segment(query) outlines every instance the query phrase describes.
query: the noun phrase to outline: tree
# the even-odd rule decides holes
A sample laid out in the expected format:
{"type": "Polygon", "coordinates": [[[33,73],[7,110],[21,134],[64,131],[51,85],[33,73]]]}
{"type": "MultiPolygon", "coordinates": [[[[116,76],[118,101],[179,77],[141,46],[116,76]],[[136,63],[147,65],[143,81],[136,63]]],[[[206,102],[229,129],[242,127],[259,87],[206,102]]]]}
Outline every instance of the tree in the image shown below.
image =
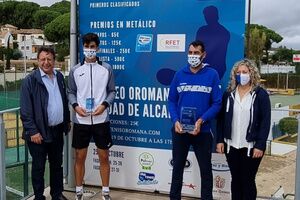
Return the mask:
{"type": "MultiPolygon", "coordinates": [[[[250,26],[250,31],[256,28],[256,29],[260,30],[260,31],[265,33],[266,39],[264,46],[264,53],[266,57],[266,62],[268,62],[269,56],[269,51],[271,47],[274,42],[277,43],[281,42],[283,38],[279,34],[272,30],[267,28],[267,27],[261,25],[255,24],[251,24],[250,26]]],[[[251,37],[251,31],[250,34],[250,41],[254,42],[256,41],[252,38],[251,37]]],[[[247,28],[246,30],[246,34],[249,30],[247,28]]],[[[251,43],[250,46],[250,51],[252,47],[251,48],[251,43]]]]}
{"type": "Polygon", "coordinates": [[[34,23],[33,22],[34,28],[44,29],[46,25],[47,24],[49,23],[59,16],[60,14],[59,12],[48,10],[38,10],[38,11],[34,13],[33,17],[34,23]]]}
{"type": "Polygon", "coordinates": [[[32,28],[33,26],[34,20],[32,16],[38,10],[40,6],[38,4],[30,2],[25,2],[25,1],[17,4],[13,13],[14,17],[14,21],[15,20],[13,24],[18,27],[21,28],[32,28]]]}
{"type": "Polygon", "coordinates": [[[290,63],[292,62],[293,54],[296,52],[292,49],[288,49],[284,46],[285,47],[280,46],[277,51],[273,56],[272,54],[272,60],[274,63],[277,62],[283,62],[290,63]]]}
{"type": "Polygon", "coordinates": [[[282,132],[287,134],[290,135],[297,133],[298,129],[298,122],[296,118],[292,117],[284,117],[286,118],[282,118],[279,122],[279,128],[281,132],[282,130],[282,132]]]}
{"type": "Polygon", "coordinates": [[[0,47],[0,60],[3,60],[5,58],[3,56],[5,52],[5,47],[0,47]]]}
{"type": "Polygon", "coordinates": [[[2,3],[0,3],[0,15],[1,23],[7,24],[11,24],[18,27],[19,28],[31,28],[33,24],[33,20],[32,15],[39,9],[39,5],[35,3],[30,2],[6,1],[2,3]]]}
{"type": "Polygon", "coordinates": [[[256,28],[250,30],[250,36],[251,40],[250,41],[250,45],[249,58],[255,60],[255,61],[258,67],[259,66],[261,58],[262,58],[264,46],[266,41],[266,36],[265,32],[262,31],[256,28]]]}
{"type": "Polygon", "coordinates": [[[68,1],[62,0],[64,1],[58,2],[50,6],[50,10],[61,13],[62,14],[69,13],[70,11],[70,2],[68,1]]]}
{"type": "Polygon", "coordinates": [[[70,47],[69,42],[68,40],[67,40],[63,42],[59,44],[58,43],[55,47],[57,55],[58,53],[57,60],[58,61],[64,61],[65,56],[69,55],[70,50],[69,45],[70,47]]]}
{"type": "Polygon", "coordinates": [[[0,48],[0,58],[1,60],[5,60],[6,62],[5,68],[6,70],[10,69],[10,61],[13,57],[14,50],[9,48],[1,47],[0,48]]]}
{"type": "Polygon", "coordinates": [[[16,5],[20,2],[12,1],[8,1],[6,2],[0,3],[0,15],[1,23],[6,24],[14,24],[14,17],[15,19],[14,14],[15,9],[16,5]]]}
{"type": "Polygon", "coordinates": [[[22,52],[18,49],[13,49],[12,59],[15,60],[17,60],[21,58],[22,56],[22,52]]]}
{"type": "Polygon", "coordinates": [[[46,25],[44,31],[45,36],[49,41],[53,42],[57,42],[61,43],[67,39],[68,40],[69,40],[70,30],[70,13],[65,13],[67,14],[61,15],[55,19],[51,22],[46,25]]]}
{"type": "Polygon", "coordinates": [[[58,54],[57,58],[59,62],[60,61],[64,60],[64,57],[69,54],[70,38],[69,39],[70,32],[70,28],[69,30],[70,24],[70,13],[66,13],[66,14],[60,16],[55,19],[51,22],[47,24],[45,28],[44,33],[46,37],[49,41],[58,43],[56,46],[56,50],[58,54]]]}

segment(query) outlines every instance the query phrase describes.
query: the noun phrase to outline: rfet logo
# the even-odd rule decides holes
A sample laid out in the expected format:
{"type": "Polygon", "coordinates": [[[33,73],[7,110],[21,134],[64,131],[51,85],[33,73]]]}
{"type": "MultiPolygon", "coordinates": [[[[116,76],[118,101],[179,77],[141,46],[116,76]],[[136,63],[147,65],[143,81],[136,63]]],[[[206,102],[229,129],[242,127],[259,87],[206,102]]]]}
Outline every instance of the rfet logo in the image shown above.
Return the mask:
{"type": "Polygon", "coordinates": [[[222,176],[217,175],[215,178],[215,187],[219,189],[223,189],[225,186],[225,178],[220,177],[222,176]]]}
{"type": "Polygon", "coordinates": [[[184,52],[185,50],[185,34],[158,34],[157,37],[157,51],[160,52],[184,52]]]}
{"type": "Polygon", "coordinates": [[[164,40],[165,44],[164,45],[172,47],[170,46],[179,46],[180,44],[180,40],[178,39],[168,39],[164,40]]]}

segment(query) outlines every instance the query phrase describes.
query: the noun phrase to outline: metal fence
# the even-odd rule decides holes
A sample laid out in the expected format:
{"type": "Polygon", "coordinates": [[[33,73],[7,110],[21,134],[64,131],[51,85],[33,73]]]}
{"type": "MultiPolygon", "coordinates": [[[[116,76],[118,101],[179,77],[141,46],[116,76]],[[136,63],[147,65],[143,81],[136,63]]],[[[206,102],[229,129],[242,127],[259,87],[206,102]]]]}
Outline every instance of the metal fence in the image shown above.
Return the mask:
{"type": "Polygon", "coordinates": [[[0,146],[1,150],[0,185],[0,199],[19,199],[29,194],[29,189],[28,185],[29,175],[28,171],[29,163],[29,156],[27,147],[24,142],[21,138],[19,114],[19,108],[15,108],[7,110],[3,111],[0,111],[0,127],[1,141],[0,146]]]}
{"type": "MultiPolygon", "coordinates": [[[[25,200],[27,196],[32,196],[31,177],[30,171],[31,167],[31,157],[27,146],[25,142],[22,138],[22,124],[20,120],[20,110],[17,106],[17,108],[7,109],[0,112],[0,156],[0,199],[3,200],[9,199],[10,200],[17,200],[25,198],[25,200]]],[[[68,157],[67,152],[67,145],[65,145],[64,150],[64,177],[68,176],[67,175],[67,167],[68,169],[67,160],[68,157]]],[[[45,174],[45,180],[46,188],[49,184],[49,172],[48,163],[46,163],[45,174]]]]}

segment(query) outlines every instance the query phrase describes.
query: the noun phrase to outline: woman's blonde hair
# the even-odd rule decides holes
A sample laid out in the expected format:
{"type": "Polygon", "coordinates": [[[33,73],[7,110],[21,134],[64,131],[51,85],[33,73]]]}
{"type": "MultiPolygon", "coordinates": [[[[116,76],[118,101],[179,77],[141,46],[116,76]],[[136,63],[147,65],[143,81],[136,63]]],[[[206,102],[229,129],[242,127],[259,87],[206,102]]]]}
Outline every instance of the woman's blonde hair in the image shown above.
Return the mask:
{"type": "Polygon", "coordinates": [[[250,82],[252,89],[252,90],[258,86],[259,86],[260,82],[260,76],[259,71],[255,63],[252,61],[248,59],[244,59],[235,63],[232,69],[230,74],[230,78],[229,83],[227,89],[230,93],[231,92],[236,89],[237,86],[236,77],[235,77],[237,73],[236,73],[239,66],[243,65],[247,67],[249,69],[250,73],[250,82]]]}

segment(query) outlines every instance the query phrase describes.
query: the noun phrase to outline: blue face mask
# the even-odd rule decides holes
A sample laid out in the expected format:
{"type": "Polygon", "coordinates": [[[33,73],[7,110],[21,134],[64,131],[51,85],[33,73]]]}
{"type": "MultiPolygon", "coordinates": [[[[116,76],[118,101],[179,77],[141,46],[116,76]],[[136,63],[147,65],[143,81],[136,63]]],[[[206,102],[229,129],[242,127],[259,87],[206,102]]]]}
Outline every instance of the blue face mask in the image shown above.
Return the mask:
{"type": "Polygon", "coordinates": [[[235,76],[237,84],[243,85],[247,85],[249,83],[250,79],[250,75],[248,74],[238,74],[235,76]]]}

